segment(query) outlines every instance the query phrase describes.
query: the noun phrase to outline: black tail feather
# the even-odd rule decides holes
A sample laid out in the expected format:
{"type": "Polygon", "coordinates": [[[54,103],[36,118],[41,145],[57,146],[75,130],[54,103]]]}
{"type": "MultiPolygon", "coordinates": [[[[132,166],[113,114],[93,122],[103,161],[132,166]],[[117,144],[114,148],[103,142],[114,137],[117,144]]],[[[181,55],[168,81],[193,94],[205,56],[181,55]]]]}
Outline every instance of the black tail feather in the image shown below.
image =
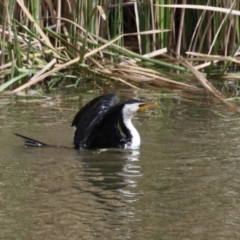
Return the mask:
{"type": "Polygon", "coordinates": [[[15,135],[23,139],[26,146],[31,147],[45,147],[56,148],[60,148],[73,149],[65,146],[53,145],[47,144],[31,138],[24,136],[20,134],[15,133],[15,135]]]}
{"type": "Polygon", "coordinates": [[[32,139],[28,137],[24,136],[20,134],[15,133],[16,136],[21,137],[24,141],[26,146],[31,147],[54,147],[54,146],[44,143],[34,139],[32,139]]]}

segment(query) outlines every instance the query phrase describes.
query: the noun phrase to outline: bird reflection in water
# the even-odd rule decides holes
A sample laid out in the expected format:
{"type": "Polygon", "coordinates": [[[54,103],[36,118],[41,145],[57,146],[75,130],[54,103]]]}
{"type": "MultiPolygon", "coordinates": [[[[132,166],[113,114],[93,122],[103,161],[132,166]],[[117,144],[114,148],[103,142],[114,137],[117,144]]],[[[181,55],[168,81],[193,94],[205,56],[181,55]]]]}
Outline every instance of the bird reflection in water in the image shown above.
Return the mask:
{"type": "Polygon", "coordinates": [[[74,187],[81,191],[90,193],[94,196],[96,201],[113,210],[118,210],[114,207],[126,207],[126,203],[136,201],[135,197],[137,194],[137,185],[138,187],[137,178],[142,176],[140,170],[139,161],[140,153],[138,149],[129,149],[125,150],[117,149],[110,149],[112,150],[92,152],[84,155],[81,161],[82,165],[84,168],[84,181],[85,181],[91,184],[91,188],[89,184],[84,186],[76,183],[74,187]]]}
{"type": "Polygon", "coordinates": [[[82,214],[87,217],[87,224],[95,229],[97,228],[107,232],[113,230],[119,232],[125,236],[131,235],[131,232],[139,231],[139,225],[141,221],[136,215],[137,209],[136,205],[135,205],[139,198],[139,194],[138,182],[142,175],[139,164],[140,157],[140,153],[138,149],[109,149],[106,151],[83,151],[79,152],[81,158],[79,158],[79,164],[82,170],[78,178],[76,178],[72,187],[77,191],[83,205],[84,212],[82,214]],[[129,228],[129,224],[131,221],[131,228],[129,228]]]}

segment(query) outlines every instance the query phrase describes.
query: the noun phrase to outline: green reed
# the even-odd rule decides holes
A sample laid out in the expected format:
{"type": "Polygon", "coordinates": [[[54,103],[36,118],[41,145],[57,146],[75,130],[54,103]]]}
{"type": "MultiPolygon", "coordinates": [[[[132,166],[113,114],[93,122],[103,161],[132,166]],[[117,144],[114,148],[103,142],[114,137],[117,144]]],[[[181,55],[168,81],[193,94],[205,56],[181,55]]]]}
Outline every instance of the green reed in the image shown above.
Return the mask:
{"type": "MultiPolygon", "coordinates": [[[[201,5],[202,9],[193,8],[189,9],[182,4],[178,6],[161,6],[165,4],[175,4],[175,0],[147,0],[136,2],[129,2],[113,0],[101,0],[79,1],[72,0],[64,1],[28,0],[23,2],[19,0],[2,0],[0,4],[0,24],[2,30],[0,44],[1,53],[0,58],[0,91],[7,89],[13,89],[26,83],[34,80],[44,81],[52,88],[60,85],[73,86],[87,78],[102,78],[122,82],[136,88],[147,70],[151,77],[147,84],[157,86],[166,85],[167,83],[157,82],[151,74],[151,70],[157,75],[175,82],[174,87],[172,83],[166,86],[171,88],[180,87],[177,82],[191,82],[193,78],[191,71],[183,62],[188,61],[208,77],[215,75],[219,63],[223,66],[218,76],[223,77],[228,73],[228,69],[239,64],[234,58],[239,50],[239,13],[240,3],[235,0],[225,1],[201,0],[193,1],[196,6],[201,5]],[[134,63],[133,68],[139,68],[139,73],[131,78],[126,66],[120,63],[130,60],[134,63]],[[124,48],[128,38],[133,40],[134,50],[124,48]],[[230,13],[224,13],[219,10],[212,11],[211,6],[223,9],[230,9],[230,13]],[[224,61],[222,56],[230,58],[224,61]],[[205,62],[207,66],[198,66],[205,62]],[[132,36],[130,30],[135,29],[132,36]],[[145,54],[152,53],[154,57],[145,54]],[[163,49],[163,53],[156,53],[163,49]]],[[[190,0],[185,4],[194,4],[190,0]]]]}

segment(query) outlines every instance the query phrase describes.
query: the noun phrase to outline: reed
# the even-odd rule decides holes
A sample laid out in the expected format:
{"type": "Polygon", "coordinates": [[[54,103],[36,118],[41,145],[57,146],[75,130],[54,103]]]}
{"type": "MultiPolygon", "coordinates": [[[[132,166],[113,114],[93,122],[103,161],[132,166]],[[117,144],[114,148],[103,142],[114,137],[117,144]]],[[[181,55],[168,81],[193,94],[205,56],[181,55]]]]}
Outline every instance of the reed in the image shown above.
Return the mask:
{"type": "MultiPolygon", "coordinates": [[[[235,0],[225,1],[204,0],[200,1],[184,1],[178,5],[176,0],[156,0],[132,1],[100,0],[78,1],[70,0],[66,1],[48,0],[0,0],[0,92],[9,89],[16,93],[44,81],[46,86],[50,89],[61,86],[66,87],[76,87],[87,79],[106,79],[119,82],[140,90],[160,88],[187,91],[202,91],[202,87],[211,93],[218,91],[211,85],[205,87],[202,80],[194,84],[194,80],[199,80],[196,71],[206,80],[211,78],[228,79],[230,69],[234,69],[237,73],[239,62],[239,28],[240,2],[235,0]],[[130,49],[125,47],[132,41],[130,49]],[[215,70],[222,66],[220,71],[215,70]]],[[[224,99],[224,95],[213,94],[220,99],[224,99]]],[[[235,82],[239,78],[234,78],[235,82]]]]}

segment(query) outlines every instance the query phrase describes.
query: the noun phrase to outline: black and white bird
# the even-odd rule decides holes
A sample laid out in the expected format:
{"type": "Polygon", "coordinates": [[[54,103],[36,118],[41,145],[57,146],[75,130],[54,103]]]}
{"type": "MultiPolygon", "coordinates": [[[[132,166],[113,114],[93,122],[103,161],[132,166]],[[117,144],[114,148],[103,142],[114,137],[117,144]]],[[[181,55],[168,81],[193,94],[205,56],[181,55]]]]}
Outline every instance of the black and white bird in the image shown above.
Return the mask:
{"type": "MultiPolygon", "coordinates": [[[[138,148],[141,142],[140,135],[132,123],[132,118],[136,112],[140,112],[146,109],[158,105],[154,102],[146,103],[140,100],[133,99],[120,103],[116,103],[116,96],[112,94],[108,94],[94,98],[84,106],[80,110],[73,119],[72,126],[77,127],[74,136],[74,147],[79,150],[84,149],[118,148],[138,148]]],[[[24,139],[26,146],[37,147],[62,147],[60,146],[47,144],[24,136],[19,134],[15,134],[24,139]]]]}

